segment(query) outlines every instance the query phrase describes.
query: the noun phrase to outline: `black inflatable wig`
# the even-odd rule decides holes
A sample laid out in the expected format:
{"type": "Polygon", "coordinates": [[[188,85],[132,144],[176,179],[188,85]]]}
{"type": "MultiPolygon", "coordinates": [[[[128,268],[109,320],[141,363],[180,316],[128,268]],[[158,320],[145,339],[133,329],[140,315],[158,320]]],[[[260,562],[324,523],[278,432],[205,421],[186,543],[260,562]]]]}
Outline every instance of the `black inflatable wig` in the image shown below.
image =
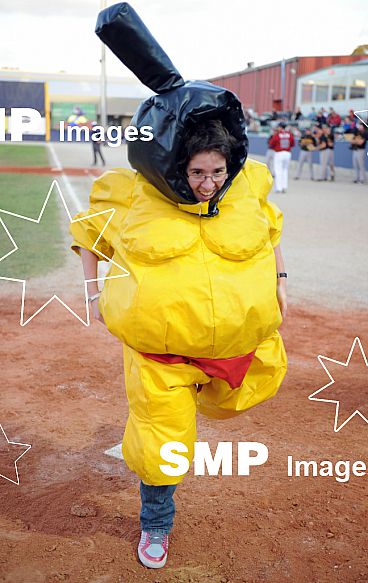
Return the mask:
{"type": "Polygon", "coordinates": [[[134,10],[128,3],[124,2],[105,9],[99,14],[96,27],[96,34],[112,51],[140,80],[144,84],[157,94],[143,102],[132,119],[132,124],[138,128],[151,125],[154,137],[152,141],[142,141],[138,139],[128,143],[128,158],[131,165],[168,198],[178,203],[194,204],[198,202],[195,198],[184,174],[178,171],[178,163],[183,141],[183,137],[189,125],[213,119],[220,119],[231,135],[236,138],[237,144],[232,152],[232,158],[228,168],[229,176],[221,189],[210,202],[208,217],[218,214],[217,203],[224,195],[246,160],[248,148],[245,121],[241,104],[236,95],[228,90],[205,81],[185,81],[134,10]]]}

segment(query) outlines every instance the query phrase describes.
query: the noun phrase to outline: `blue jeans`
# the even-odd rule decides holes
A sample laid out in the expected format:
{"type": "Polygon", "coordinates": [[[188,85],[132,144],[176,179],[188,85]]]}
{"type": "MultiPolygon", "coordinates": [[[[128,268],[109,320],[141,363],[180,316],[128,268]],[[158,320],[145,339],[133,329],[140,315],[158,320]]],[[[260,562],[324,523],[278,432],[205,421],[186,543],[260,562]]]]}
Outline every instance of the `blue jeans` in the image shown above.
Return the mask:
{"type": "Polygon", "coordinates": [[[176,487],[175,485],[161,486],[156,486],[146,485],[141,481],[140,485],[141,503],[141,511],[140,515],[141,529],[147,531],[153,531],[159,533],[169,533],[173,525],[173,521],[175,513],[175,505],[173,497],[176,487]]]}

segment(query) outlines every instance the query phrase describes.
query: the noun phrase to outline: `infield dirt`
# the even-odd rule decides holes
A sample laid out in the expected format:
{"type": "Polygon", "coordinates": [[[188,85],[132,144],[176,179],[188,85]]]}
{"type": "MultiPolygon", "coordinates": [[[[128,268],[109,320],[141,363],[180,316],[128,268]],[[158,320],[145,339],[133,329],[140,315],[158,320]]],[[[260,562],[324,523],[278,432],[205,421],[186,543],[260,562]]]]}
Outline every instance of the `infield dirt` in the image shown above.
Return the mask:
{"type": "MultiPolygon", "coordinates": [[[[99,322],[86,329],[56,303],[25,328],[19,327],[19,302],[9,297],[2,309],[2,422],[9,439],[32,444],[32,448],[19,462],[20,486],[0,479],[1,514],[0,523],[0,581],[8,583],[52,583],[60,581],[99,583],[146,582],[241,582],[362,583],[368,581],[366,477],[353,477],[346,483],[339,483],[332,477],[287,477],[287,455],[293,455],[294,459],[367,460],[366,425],[357,415],[338,434],[333,431],[335,405],[308,401],[308,395],[329,381],[316,356],[322,351],[333,359],[346,361],[353,335],[358,333],[363,344],[368,345],[368,323],[362,321],[360,313],[349,313],[348,327],[341,312],[307,311],[293,305],[282,330],[290,361],[289,374],[276,397],[232,420],[217,422],[198,417],[198,437],[215,448],[218,441],[260,441],[269,447],[269,460],[266,465],[254,469],[249,477],[199,477],[192,474],[176,489],[177,517],[170,543],[170,557],[166,568],[159,572],[147,570],[138,563],[135,552],[139,533],[139,507],[138,480],[121,461],[106,456],[103,451],[121,440],[128,407],[123,391],[121,347],[99,322]]],[[[349,394],[348,378],[344,393],[349,394]]]]}

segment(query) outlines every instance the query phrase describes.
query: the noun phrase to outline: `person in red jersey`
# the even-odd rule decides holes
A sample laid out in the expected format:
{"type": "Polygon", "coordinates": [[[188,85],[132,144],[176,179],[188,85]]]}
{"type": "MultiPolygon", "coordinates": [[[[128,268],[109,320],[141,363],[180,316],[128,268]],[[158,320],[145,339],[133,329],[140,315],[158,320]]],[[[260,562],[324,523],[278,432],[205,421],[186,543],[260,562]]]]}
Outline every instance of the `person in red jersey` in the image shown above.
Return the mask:
{"type": "Polygon", "coordinates": [[[275,190],[278,194],[281,192],[286,193],[288,184],[288,170],[291,158],[291,148],[294,147],[295,143],[293,134],[287,129],[285,123],[281,122],[278,126],[278,132],[269,140],[269,147],[275,150],[274,162],[275,184],[275,190]]]}

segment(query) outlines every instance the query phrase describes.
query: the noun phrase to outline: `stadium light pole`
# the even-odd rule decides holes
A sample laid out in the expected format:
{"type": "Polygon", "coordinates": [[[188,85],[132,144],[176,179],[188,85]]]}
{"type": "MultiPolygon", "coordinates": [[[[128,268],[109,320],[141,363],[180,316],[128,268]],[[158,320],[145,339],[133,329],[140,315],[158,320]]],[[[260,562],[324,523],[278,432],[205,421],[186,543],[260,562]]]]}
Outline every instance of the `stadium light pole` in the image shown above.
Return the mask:
{"type": "MultiPolygon", "coordinates": [[[[101,57],[100,64],[101,62],[100,83],[100,123],[105,129],[107,126],[107,110],[106,87],[106,54],[105,45],[102,41],[101,46],[101,57]]],[[[100,0],[100,9],[102,10],[106,8],[106,0],[100,0]]]]}

